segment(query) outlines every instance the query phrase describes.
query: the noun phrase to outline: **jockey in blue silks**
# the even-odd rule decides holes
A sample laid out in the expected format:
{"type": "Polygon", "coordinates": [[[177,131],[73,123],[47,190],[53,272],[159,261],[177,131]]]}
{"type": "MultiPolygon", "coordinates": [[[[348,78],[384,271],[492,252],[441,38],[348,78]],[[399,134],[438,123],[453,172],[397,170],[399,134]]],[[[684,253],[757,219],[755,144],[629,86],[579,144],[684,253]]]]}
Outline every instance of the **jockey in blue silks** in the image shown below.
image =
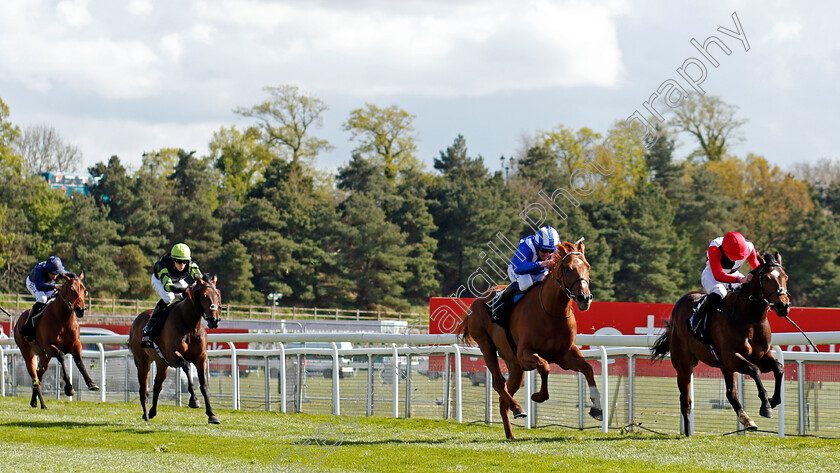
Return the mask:
{"type": "Polygon", "coordinates": [[[535,282],[542,281],[548,273],[548,266],[552,255],[561,241],[558,233],[552,226],[543,226],[535,234],[520,240],[518,247],[512,258],[507,270],[511,284],[498,296],[490,303],[493,319],[498,321],[500,316],[504,316],[509,313],[513,306],[535,282]]]}
{"type": "Polygon", "coordinates": [[[50,256],[47,260],[37,264],[29,274],[26,280],[26,286],[29,291],[35,298],[35,303],[33,307],[30,311],[27,319],[22,328],[22,333],[26,339],[33,339],[36,325],[38,321],[41,317],[49,299],[56,293],[56,279],[62,278],[66,275],[74,275],[66,270],[60,258],[56,256],[50,256]]]}

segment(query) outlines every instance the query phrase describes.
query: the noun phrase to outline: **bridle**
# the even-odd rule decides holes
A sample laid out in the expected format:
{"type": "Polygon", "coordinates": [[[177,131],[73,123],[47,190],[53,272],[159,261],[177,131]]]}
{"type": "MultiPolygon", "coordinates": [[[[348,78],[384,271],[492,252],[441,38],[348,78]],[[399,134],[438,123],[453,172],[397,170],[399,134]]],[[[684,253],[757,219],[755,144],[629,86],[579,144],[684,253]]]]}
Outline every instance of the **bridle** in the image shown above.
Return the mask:
{"type": "MultiPolygon", "coordinates": [[[[211,319],[204,307],[199,302],[198,307],[202,317],[209,322],[211,319]]],[[[211,313],[220,311],[221,307],[212,301],[208,309],[211,313]]],[[[193,288],[196,286],[192,286],[185,291],[190,300],[195,307],[196,302],[193,298],[192,294],[193,288]]],[[[213,284],[204,284],[201,286],[218,290],[213,284]]]]}
{"type": "MultiPolygon", "coordinates": [[[[770,302],[767,297],[767,294],[764,288],[764,284],[762,282],[760,277],[767,273],[767,269],[777,267],[781,268],[782,266],[777,263],[771,263],[766,265],[759,274],[759,284],[761,292],[761,300],[751,294],[749,296],[749,300],[751,301],[760,303],[770,308],[775,308],[775,306],[781,304],[779,303],[770,302]]],[[[780,296],[785,295],[790,296],[789,292],[779,284],[779,289],[774,293],[780,296]]]]}
{"type": "MultiPolygon", "coordinates": [[[[554,271],[550,271],[551,277],[561,288],[569,299],[570,300],[575,300],[575,297],[571,290],[575,285],[582,281],[589,283],[588,279],[580,277],[573,281],[571,285],[566,284],[565,278],[557,278],[554,273],[554,271]]],[[[549,313],[546,308],[542,296],[542,291],[544,284],[540,286],[539,300],[544,313],[550,317],[557,318],[568,318],[575,314],[572,309],[568,315],[560,316],[556,316],[549,313]]],[[[558,265],[562,268],[565,261],[569,256],[576,255],[584,256],[583,252],[573,251],[565,254],[561,259],[558,265]]]]}
{"type": "MultiPolygon", "coordinates": [[[[84,297],[81,292],[73,302],[71,302],[63,295],[61,290],[57,291],[58,296],[63,302],[66,307],[72,312],[80,300],[83,302],[84,301],[84,297]]],[[[72,280],[68,280],[64,285],[72,283],[72,280]]],[[[82,306],[80,308],[83,312],[85,308],[82,306]]],[[[83,291],[84,289],[84,285],[82,285],[83,291]]]]}

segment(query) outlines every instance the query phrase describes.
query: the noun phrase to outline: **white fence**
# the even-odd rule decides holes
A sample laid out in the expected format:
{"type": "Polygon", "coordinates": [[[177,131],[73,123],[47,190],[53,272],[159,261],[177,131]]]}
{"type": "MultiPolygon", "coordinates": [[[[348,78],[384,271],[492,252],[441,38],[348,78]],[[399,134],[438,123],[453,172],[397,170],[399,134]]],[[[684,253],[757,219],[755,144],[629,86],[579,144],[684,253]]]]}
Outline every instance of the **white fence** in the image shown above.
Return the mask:
{"type": "MultiPolygon", "coordinates": [[[[465,363],[473,367],[482,356],[478,348],[459,345],[455,335],[349,333],[263,334],[210,334],[207,341],[218,348],[209,350],[211,377],[209,381],[214,406],[300,412],[329,413],[336,416],[377,415],[451,418],[458,422],[498,422],[497,398],[491,387],[489,372],[464,369],[465,363]],[[302,343],[327,342],[331,348],[313,348],[302,343]],[[339,349],[340,342],[351,342],[358,347],[339,349]],[[249,349],[236,348],[235,343],[249,343],[249,349]]],[[[516,395],[529,417],[513,422],[522,429],[554,424],[580,428],[599,428],[606,433],[610,428],[647,429],[676,434],[680,430],[679,395],[669,361],[651,367],[648,348],[657,336],[578,335],[577,343],[592,347],[582,351],[595,370],[604,408],[603,420],[598,422],[586,416],[588,395],[582,375],[554,369],[549,379],[551,400],[541,405],[529,400],[537,387],[536,372],[527,373],[521,390],[516,395]]],[[[775,409],[776,420],[757,418],[759,405],[752,380],[739,378],[739,393],[746,410],[764,430],[783,437],[788,433],[840,437],[840,353],[816,353],[804,351],[806,340],[798,333],[779,333],[773,335],[775,357],[786,366],[786,379],[782,386],[782,404],[775,409]],[[798,350],[781,350],[783,346],[797,346],[798,350]]],[[[76,383],[76,399],[130,402],[136,400],[139,387],[125,336],[82,336],[81,343],[96,350],[84,350],[83,356],[101,390],[92,394],[76,383]]],[[[723,393],[723,378],[708,372],[693,383],[695,431],[713,433],[736,431],[741,428],[723,393]]],[[[0,395],[31,395],[31,383],[12,340],[0,340],[0,395]]],[[[184,379],[175,382],[167,380],[161,402],[182,405],[184,379]]],[[[840,331],[808,334],[817,345],[840,344],[840,331]]],[[[49,381],[44,382],[45,393],[60,398],[58,366],[56,362],[49,381]]],[[[772,390],[772,373],[763,378],[766,387],[772,390]]],[[[71,379],[78,376],[71,361],[71,379]]]]}

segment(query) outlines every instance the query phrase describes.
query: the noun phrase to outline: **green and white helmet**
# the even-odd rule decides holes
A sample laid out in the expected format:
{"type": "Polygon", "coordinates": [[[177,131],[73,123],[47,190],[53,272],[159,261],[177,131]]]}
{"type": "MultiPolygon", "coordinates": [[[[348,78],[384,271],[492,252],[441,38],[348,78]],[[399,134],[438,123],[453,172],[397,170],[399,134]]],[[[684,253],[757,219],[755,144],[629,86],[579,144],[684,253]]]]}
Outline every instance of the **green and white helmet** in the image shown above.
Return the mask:
{"type": "Polygon", "coordinates": [[[188,261],[191,259],[190,249],[185,243],[179,243],[173,246],[170,253],[173,259],[177,260],[181,260],[188,261]]]}

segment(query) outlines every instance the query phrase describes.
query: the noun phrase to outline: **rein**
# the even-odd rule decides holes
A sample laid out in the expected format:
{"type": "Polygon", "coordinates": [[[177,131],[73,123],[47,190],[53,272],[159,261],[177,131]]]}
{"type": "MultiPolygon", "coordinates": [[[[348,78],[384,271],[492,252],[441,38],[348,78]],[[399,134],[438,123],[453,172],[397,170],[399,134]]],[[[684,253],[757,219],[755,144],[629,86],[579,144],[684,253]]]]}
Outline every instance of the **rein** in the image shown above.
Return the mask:
{"type": "Polygon", "coordinates": [[[71,303],[69,302],[67,298],[65,298],[61,291],[57,291],[58,297],[62,298],[61,299],[64,303],[67,308],[72,312],[78,301],[82,299],[82,295],[78,295],[76,299],[71,303]]]}

